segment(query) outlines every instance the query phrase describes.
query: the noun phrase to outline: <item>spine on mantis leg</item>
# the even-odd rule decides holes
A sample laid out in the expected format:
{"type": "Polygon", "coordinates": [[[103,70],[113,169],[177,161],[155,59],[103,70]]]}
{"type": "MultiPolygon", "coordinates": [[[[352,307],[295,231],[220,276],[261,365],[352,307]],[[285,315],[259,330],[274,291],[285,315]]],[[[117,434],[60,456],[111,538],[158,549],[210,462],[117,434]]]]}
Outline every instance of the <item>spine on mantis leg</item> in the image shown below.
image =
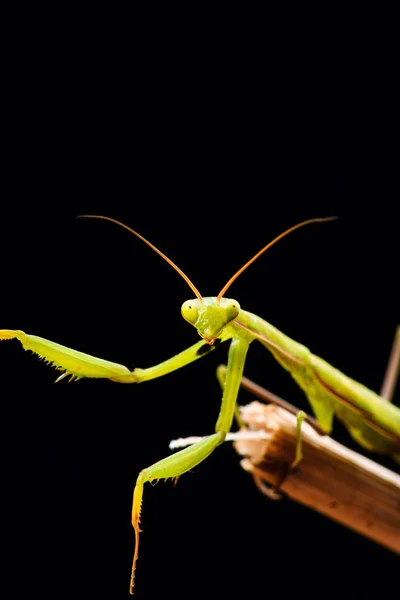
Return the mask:
{"type": "Polygon", "coordinates": [[[237,320],[237,324],[252,333],[273,355],[276,359],[292,376],[305,393],[322,428],[328,433],[332,430],[333,418],[335,414],[345,425],[354,439],[365,448],[379,453],[390,454],[395,458],[400,452],[400,409],[389,402],[365,386],[347,376],[314,354],[306,347],[291,339],[269,323],[251,313],[242,310],[237,320]]]}

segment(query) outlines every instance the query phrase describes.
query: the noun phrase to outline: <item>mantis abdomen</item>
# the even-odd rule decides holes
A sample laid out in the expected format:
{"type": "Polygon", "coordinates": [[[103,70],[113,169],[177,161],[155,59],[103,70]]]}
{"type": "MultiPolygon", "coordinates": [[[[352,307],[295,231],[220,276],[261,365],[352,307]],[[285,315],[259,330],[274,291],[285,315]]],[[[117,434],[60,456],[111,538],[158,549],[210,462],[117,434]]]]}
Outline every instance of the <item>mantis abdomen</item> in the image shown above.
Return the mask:
{"type": "Polygon", "coordinates": [[[252,313],[241,311],[236,322],[254,335],[273,355],[276,359],[292,376],[305,393],[323,430],[330,434],[332,428],[334,414],[344,424],[354,439],[366,449],[385,454],[390,454],[397,460],[400,453],[400,409],[365,386],[347,376],[313,353],[306,347],[291,339],[269,323],[252,313]]]}

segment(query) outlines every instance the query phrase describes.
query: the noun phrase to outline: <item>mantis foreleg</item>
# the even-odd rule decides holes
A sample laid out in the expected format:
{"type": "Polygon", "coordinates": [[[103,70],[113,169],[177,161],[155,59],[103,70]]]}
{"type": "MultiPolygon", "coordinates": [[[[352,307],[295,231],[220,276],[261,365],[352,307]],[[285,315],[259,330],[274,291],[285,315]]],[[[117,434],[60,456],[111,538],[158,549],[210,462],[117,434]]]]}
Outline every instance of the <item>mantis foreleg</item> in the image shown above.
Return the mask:
{"type": "MultiPolygon", "coordinates": [[[[227,369],[226,365],[219,365],[216,372],[217,378],[223,392],[224,390],[226,377],[227,369]]],[[[237,424],[239,428],[245,427],[245,424],[241,416],[239,407],[236,401],[235,405],[234,416],[237,424]]]]}
{"type": "MultiPolygon", "coordinates": [[[[241,338],[232,339],[229,352],[228,365],[221,406],[214,434],[209,436],[193,445],[180,451],[175,454],[164,459],[141,471],[137,479],[133,497],[132,516],[132,523],[135,533],[135,551],[132,568],[130,592],[133,592],[135,572],[139,549],[139,538],[140,530],[139,526],[144,483],[153,481],[157,479],[166,479],[171,478],[176,479],[196,466],[212,453],[215,448],[223,442],[232,425],[238,392],[249,343],[241,338]]],[[[160,365],[151,369],[157,370],[160,365]]]]}
{"type": "MultiPolygon", "coordinates": [[[[71,379],[90,378],[107,378],[118,383],[138,383],[156,378],[182,367],[200,358],[206,353],[213,350],[214,346],[207,345],[204,341],[200,341],[189,348],[165,361],[153,367],[142,369],[136,368],[131,372],[126,366],[99,358],[67,347],[38,336],[27,334],[20,330],[10,330],[2,329],[0,333],[0,340],[18,339],[25,350],[31,351],[47,361],[58,370],[64,371],[56,381],[60,380],[69,375],[71,379]]],[[[225,334],[221,337],[221,341],[229,340],[229,335],[225,334]]]]}

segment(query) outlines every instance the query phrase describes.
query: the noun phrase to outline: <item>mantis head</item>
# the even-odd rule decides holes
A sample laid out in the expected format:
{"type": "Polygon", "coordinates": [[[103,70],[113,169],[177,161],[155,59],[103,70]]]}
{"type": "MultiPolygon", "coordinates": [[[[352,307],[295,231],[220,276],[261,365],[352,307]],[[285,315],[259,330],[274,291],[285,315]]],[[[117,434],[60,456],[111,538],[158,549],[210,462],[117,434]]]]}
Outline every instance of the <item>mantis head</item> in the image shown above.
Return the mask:
{"type": "Polygon", "coordinates": [[[220,333],[228,324],[236,319],[240,311],[240,304],[235,300],[222,297],[234,281],[263,253],[281,239],[293,231],[308,224],[334,220],[338,217],[316,218],[308,219],[293,226],[281,233],[259,251],[233,275],[220,291],[217,297],[207,297],[203,298],[198,290],[187,276],[176,264],[144,237],[126,225],[110,217],[95,215],[81,215],[81,217],[102,219],[112,222],[126,229],[144,242],[158,254],[176,270],[186,282],[195,294],[196,298],[183,303],[181,310],[183,318],[196,328],[199,334],[211,346],[220,333]]]}
{"type": "Polygon", "coordinates": [[[240,304],[235,300],[222,297],[218,303],[217,298],[213,297],[205,297],[201,301],[197,298],[184,302],[181,308],[181,313],[184,319],[194,326],[199,334],[208,344],[212,345],[225,326],[236,319],[240,311],[240,304]]]}

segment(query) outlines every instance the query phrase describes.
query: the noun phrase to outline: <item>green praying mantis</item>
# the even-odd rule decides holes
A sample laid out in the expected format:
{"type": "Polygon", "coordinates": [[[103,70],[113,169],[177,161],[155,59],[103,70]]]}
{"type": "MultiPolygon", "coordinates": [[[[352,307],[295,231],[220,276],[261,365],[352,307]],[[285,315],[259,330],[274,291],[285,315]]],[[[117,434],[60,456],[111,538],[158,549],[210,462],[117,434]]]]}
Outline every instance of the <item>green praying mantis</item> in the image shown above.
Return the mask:
{"type": "MultiPolygon", "coordinates": [[[[177,479],[207,458],[225,439],[231,428],[234,418],[238,416],[236,403],[248,349],[251,342],[258,340],[292,376],[305,393],[322,430],[331,433],[334,415],[341,420],[355,440],[366,449],[391,456],[400,461],[400,409],[392,404],[387,397],[381,396],[345,375],[261,318],[242,309],[236,300],[224,296],[234,281],[257,259],[273,245],[293,231],[309,224],[329,221],[337,217],[310,219],[294,225],[269,242],[229,279],[216,297],[203,297],[191,281],[176,264],[145,238],[126,225],[110,217],[83,214],[82,217],[104,219],[124,228],[139,238],[173,267],[189,286],[196,297],[184,302],[181,308],[182,317],[197,330],[201,340],[169,359],[149,368],[130,370],[125,366],[83,353],[34,335],[25,334],[22,330],[0,330],[0,340],[18,339],[26,351],[30,350],[62,372],[57,381],[69,376],[71,380],[83,378],[106,378],[119,383],[140,383],[166,375],[206,355],[223,342],[230,341],[227,369],[223,371],[219,370],[219,379],[223,389],[221,405],[214,433],[142,470],[138,476],[133,495],[132,520],[135,536],[135,546],[130,583],[130,593],[133,593],[136,567],[139,554],[140,520],[144,483],[161,479],[177,479]]],[[[297,460],[300,456],[301,434],[299,434],[297,460]]],[[[305,414],[298,414],[300,423],[305,414]]]]}

